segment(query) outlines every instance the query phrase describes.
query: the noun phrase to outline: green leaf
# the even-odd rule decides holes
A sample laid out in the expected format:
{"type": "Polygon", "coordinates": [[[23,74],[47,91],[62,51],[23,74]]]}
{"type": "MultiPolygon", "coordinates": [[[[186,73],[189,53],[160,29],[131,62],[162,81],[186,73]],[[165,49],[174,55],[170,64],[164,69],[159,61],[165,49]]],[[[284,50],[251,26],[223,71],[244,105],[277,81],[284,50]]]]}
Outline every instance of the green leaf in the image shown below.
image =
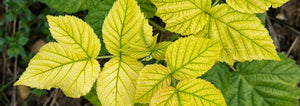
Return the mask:
{"type": "Polygon", "coordinates": [[[271,5],[272,5],[273,8],[276,8],[282,5],[288,1],[290,0],[227,0],[226,3],[234,9],[238,10],[239,11],[253,14],[254,13],[261,13],[266,12],[271,5]]]}
{"type": "Polygon", "coordinates": [[[226,98],[228,90],[231,83],[231,80],[230,73],[229,69],[225,63],[218,63],[214,65],[210,70],[200,77],[200,78],[210,82],[217,88],[222,92],[223,96],[225,96],[226,98]]]}
{"type": "Polygon", "coordinates": [[[101,1],[99,0],[70,0],[66,1],[62,0],[39,0],[39,1],[48,5],[49,7],[58,11],[69,13],[75,13],[79,11],[88,9],[92,7],[94,7],[101,1]]]}
{"type": "Polygon", "coordinates": [[[209,21],[206,27],[199,33],[194,36],[199,36],[213,39],[220,42],[222,47],[221,54],[219,61],[228,63],[232,66],[235,60],[242,62],[246,61],[259,60],[280,60],[275,49],[273,42],[268,32],[261,23],[261,21],[253,14],[249,14],[241,13],[237,11],[232,9],[226,4],[221,4],[223,5],[218,5],[212,8],[210,15],[209,21]]]}
{"type": "Polygon", "coordinates": [[[152,1],[156,6],[158,8],[156,14],[158,16],[166,23],[166,29],[171,31],[174,32],[184,35],[194,34],[200,31],[207,23],[209,15],[206,13],[210,11],[211,7],[211,0],[152,0],[152,1]]]}
{"type": "Polygon", "coordinates": [[[136,102],[143,103],[149,103],[154,93],[155,93],[160,89],[170,85],[171,81],[170,71],[164,66],[158,64],[154,64],[152,65],[148,65],[143,68],[140,72],[138,81],[137,82],[136,101],[136,102]]]}
{"type": "Polygon", "coordinates": [[[170,45],[167,49],[166,54],[166,58],[167,66],[172,72],[172,76],[175,78],[180,80],[188,78],[195,78],[202,75],[203,74],[209,70],[215,63],[219,57],[220,50],[220,46],[219,43],[212,40],[201,38],[197,38],[193,36],[192,36],[185,38],[181,38],[176,41],[170,45]]]}
{"type": "Polygon", "coordinates": [[[103,105],[105,106],[112,105],[125,105],[129,106],[134,104],[135,95],[136,89],[136,81],[138,78],[138,71],[139,71],[143,68],[143,64],[135,59],[133,59],[130,57],[121,56],[123,57],[115,57],[110,60],[105,64],[102,72],[101,72],[99,77],[97,81],[97,93],[98,97],[103,105]]]}
{"type": "Polygon", "coordinates": [[[99,55],[104,55],[102,54],[108,53],[107,48],[106,50],[105,45],[103,41],[102,34],[102,28],[104,20],[112,6],[115,1],[116,0],[103,0],[102,2],[98,3],[98,5],[96,7],[89,9],[87,16],[86,15],[85,20],[94,30],[101,42],[102,47],[100,52],[99,55]]]}
{"type": "Polygon", "coordinates": [[[299,66],[296,65],[294,61],[281,54],[280,53],[281,62],[275,61],[254,61],[250,62],[238,63],[236,67],[238,72],[231,72],[231,85],[226,98],[228,105],[239,106],[245,105],[268,106],[280,105],[293,106],[298,106],[298,100],[300,97],[300,91],[297,85],[300,80],[300,71],[299,66]]]}
{"type": "Polygon", "coordinates": [[[165,58],[165,54],[167,49],[172,42],[168,41],[164,41],[164,42],[157,43],[153,49],[152,52],[151,51],[153,57],[158,60],[164,60],[165,58]]]}
{"type": "Polygon", "coordinates": [[[103,35],[104,42],[106,45],[107,50],[112,54],[116,56],[124,55],[131,56],[135,58],[139,58],[144,57],[150,54],[150,51],[156,42],[155,43],[156,39],[157,38],[152,36],[152,28],[141,12],[140,8],[135,0],[119,0],[114,3],[114,4],[107,17],[105,18],[102,31],[103,35]],[[131,51],[135,49],[141,50],[145,50],[145,52],[141,53],[136,53],[136,51],[131,51]]]}
{"type": "Polygon", "coordinates": [[[226,106],[226,103],[220,91],[216,88],[211,83],[201,79],[187,79],[189,80],[184,80],[179,82],[176,88],[170,87],[171,86],[162,89],[157,92],[152,99],[150,105],[153,106],[161,105],[168,106],[204,106],[213,105],[226,106]]]}
{"type": "Polygon", "coordinates": [[[84,96],[85,98],[86,99],[92,103],[93,105],[98,106],[102,106],[102,105],[100,101],[97,96],[96,86],[97,88],[96,84],[97,83],[95,83],[89,93],[84,96]]]}
{"type": "Polygon", "coordinates": [[[157,9],[153,3],[152,4],[151,0],[137,0],[139,7],[140,5],[141,10],[147,18],[153,18],[155,15],[155,13],[157,9]]]}
{"type": "Polygon", "coordinates": [[[40,89],[61,88],[64,93],[68,96],[76,98],[87,94],[98,77],[100,70],[100,66],[98,62],[95,58],[98,54],[101,46],[97,37],[94,33],[91,27],[80,19],[72,16],[58,16],[60,17],[47,16],[49,23],[51,33],[58,43],[49,43],[43,46],[30,62],[26,70],[20,78],[14,85],[24,85],[40,89]]]}

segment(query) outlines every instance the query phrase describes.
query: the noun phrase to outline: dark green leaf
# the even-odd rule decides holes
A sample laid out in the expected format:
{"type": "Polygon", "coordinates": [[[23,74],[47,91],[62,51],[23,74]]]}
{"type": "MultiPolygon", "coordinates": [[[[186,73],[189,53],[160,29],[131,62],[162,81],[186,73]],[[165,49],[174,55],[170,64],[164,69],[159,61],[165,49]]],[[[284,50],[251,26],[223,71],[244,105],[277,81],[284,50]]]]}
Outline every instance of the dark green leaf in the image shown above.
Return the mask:
{"type": "Polygon", "coordinates": [[[83,96],[93,104],[97,106],[102,106],[102,105],[97,96],[96,85],[96,83],[95,83],[89,93],[87,95],[83,96]]]}
{"type": "Polygon", "coordinates": [[[102,0],[66,0],[68,1],[62,0],[39,0],[43,3],[47,4],[49,7],[58,11],[69,13],[75,13],[79,11],[89,9],[94,7],[102,0]]]}
{"type": "Polygon", "coordinates": [[[228,94],[226,97],[226,101],[228,105],[233,106],[272,106],[277,105],[294,106],[298,106],[298,100],[300,97],[300,91],[296,84],[300,81],[300,71],[299,66],[296,65],[294,61],[286,57],[285,55],[279,54],[281,61],[256,61],[240,63],[237,64],[237,72],[231,72],[231,86],[229,87],[228,94]]]}
{"type": "Polygon", "coordinates": [[[149,0],[137,0],[139,7],[140,5],[141,10],[147,18],[153,18],[155,15],[155,13],[157,9],[155,5],[149,0]]]}
{"type": "Polygon", "coordinates": [[[101,50],[99,54],[100,55],[104,55],[102,54],[108,53],[107,49],[105,48],[105,44],[103,43],[102,32],[102,28],[103,22],[109,11],[112,7],[113,4],[115,0],[105,0],[100,3],[94,8],[89,10],[88,14],[85,18],[85,20],[94,30],[101,42],[101,50]]]}
{"type": "Polygon", "coordinates": [[[229,69],[225,63],[216,63],[210,70],[200,77],[200,78],[208,81],[215,85],[215,87],[219,89],[222,93],[225,98],[227,95],[228,90],[231,82],[230,82],[231,80],[229,69]]]}

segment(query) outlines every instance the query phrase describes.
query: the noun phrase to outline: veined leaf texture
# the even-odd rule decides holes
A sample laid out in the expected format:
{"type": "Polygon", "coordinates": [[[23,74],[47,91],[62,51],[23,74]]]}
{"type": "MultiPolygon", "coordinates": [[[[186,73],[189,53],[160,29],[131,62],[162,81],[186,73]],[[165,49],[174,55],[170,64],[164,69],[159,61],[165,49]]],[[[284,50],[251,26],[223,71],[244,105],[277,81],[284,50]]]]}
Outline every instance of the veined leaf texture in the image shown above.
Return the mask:
{"type": "Polygon", "coordinates": [[[243,12],[250,13],[262,13],[267,11],[269,7],[271,7],[276,8],[282,5],[288,1],[290,0],[226,0],[227,4],[236,10],[243,12]]]}
{"type": "Polygon", "coordinates": [[[201,79],[186,79],[188,80],[183,80],[179,82],[176,88],[174,88],[170,86],[164,88],[158,91],[152,99],[150,103],[150,106],[162,106],[160,105],[167,106],[227,106],[225,101],[220,91],[216,88],[211,83],[201,79]]]}
{"type": "MultiPolygon", "coordinates": [[[[166,29],[180,34],[187,35],[193,34],[194,36],[198,36],[216,40],[221,43],[221,48],[222,48],[219,61],[228,63],[232,65],[236,61],[245,62],[243,61],[262,60],[280,60],[275,50],[275,47],[272,40],[269,35],[267,29],[265,29],[258,18],[253,14],[242,13],[235,10],[230,7],[226,4],[217,5],[211,8],[211,0],[151,0],[156,5],[158,9],[156,14],[166,22],[166,29]],[[198,17],[204,18],[200,20],[198,17]],[[173,26],[170,28],[168,27],[173,26]]],[[[237,0],[231,0],[234,1],[239,1],[237,0]]],[[[246,0],[240,0],[243,1],[248,1],[246,0]]],[[[264,1],[266,0],[259,0],[264,1]]]]}
{"type": "Polygon", "coordinates": [[[53,16],[47,16],[50,28],[51,33],[58,43],[49,43],[43,46],[30,62],[28,67],[20,78],[14,85],[24,85],[41,89],[61,88],[64,93],[68,96],[76,98],[87,94],[90,90],[94,83],[98,77],[100,70],[100,66],[96,59],[94,59],[98,54],[100,50],[101,46],[99,40],[93,31],[91,27],[80,19],[72,16],[61,16],[57,17],[53,16]]]}

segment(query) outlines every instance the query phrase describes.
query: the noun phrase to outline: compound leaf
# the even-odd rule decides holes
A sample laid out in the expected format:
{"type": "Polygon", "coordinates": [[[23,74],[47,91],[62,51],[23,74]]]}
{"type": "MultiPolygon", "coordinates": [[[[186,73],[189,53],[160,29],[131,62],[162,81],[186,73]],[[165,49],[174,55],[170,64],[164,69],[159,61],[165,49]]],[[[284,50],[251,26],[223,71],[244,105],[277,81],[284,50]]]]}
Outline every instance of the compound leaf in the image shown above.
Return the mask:
{"type": "Polygon", "coordinates": [[[70,0],[66,1],[62,0],[39,0],[39,1],[48,5],[49,7],[58,11],[69,13],[75,13],[79,11],[88,9],[97,5],[101,0],[70,0]]]}
{"type": "Polygon", "coordinates": [[[172,42],[168,41],[164,41],[164,42],[157,43],[153,49],[152,52],[151,51],[153,57],[158,60],[164,60],[165,58],[165,54],[168,47],[172,42]]]}
{"type": "Polygon", "coordinates": [[[221,4],[223,5],[218,5],[211,10],[209,21],[207,26],[199,33],[194,36],[200,36],[210,38],[221,42],[222,47],[221,54],[219,61],[225,62],[233,65],[235,60],[242,62],[247,61],[267,59],[270,60],[280,60],[278,56],[274,46],[273,41],[269,35],[267,29],[265,29],[258,18],[253,14],[241,13],[231,8],[225,4],[221,4]]]}
{"type": "Polygon", "coordinates": [[[97,81],[97,94],[103,106],[114,105],[127,105],[125,106],[133,105],[134,103],[136,88],[136,81],[138,78],[138,71],[139,71],[143,68],[143,64],[135,59],[132,59],[132,57],[128,57],[123,56],[119,57],[115,57],[110,60],[106,63],[105,64],[102,72],[101,72],[99,77],[97,81]]]}
{"type": "Polygon", "coordinates": [[[152,0],[152,2],[156,5],[157,9],[156,15],[160,17],[166,24],[166,29],[171,31],[185,35],[194,34],[198,32],[202,29],[204,25],[206,25],[208,20],[208,16],[207,12],[209,12],[211,8],[211,0],[152,0]]]}
{"type": "Polygon", "coordinates": [[[160,89],[170,85],[171,81],[170,71],[164,66],[158,64],[154,64],[152,65],[148,65],[143,68],[140,72],[139,78],[137,82],[136,101],[140,103],[149,103],[154,93],[155,93],[160,89]]]}
{"type": "Polygon", "coordinates": [[[281,61],[254,61],[250,62],[238,63],[236,68],[238,72],[232,72],[231,75],[232,76],[231,81],[231,85],[229,88],[228,95],[226,98],[228,105],[238,106],[245,105],[254,105],[258,106],[261,105],[268,106],[281,105],[294,106],[298,105],[298,100],[300,97],[300,91],[297,85],[300,80],[300,70],[298,65],[296,65],[294,61],[281,54],[280,53],[281,61]]]}
{"type": "Polygon", "coordinates": [[[98,62],[95,58],[98,54],[100,50],[101,46],[97,37],[90,26],[78,18],[71,16],[58,16],[60,17],[47,16],[49,22],[50,30],[52,35],[59,43],[49,43],[42,47],[39,52],[34,57],[30,62],[26,70],[20,78],[14,85],[25,85],[41,89],[61,88],[64,93],[68,96],[72,97],[77,98],[88,93],[99,74],[100,70],[100,66],[98,62]]]}
{"type": "Polygon", "coordinates": [[[185,38],[181,38],[176,41],[170,45],[167,49],[166,54],[166,58],[167,66],[172,72],[172,76],[177,79],[181,80],[187,78],[196,78],[196,77],[201,75],[208,71],[215,63],[219,57],[220,53],[220,47],[219,43],[212,40],[201,38],[197,38],[193,36],[192,36],[185,38]]]}
{"type": "Polygon", "coordinates": [[[261,13],[266,12],[271,5],[272,5],[273,9],[274,8],[278,7],[282,5],[288,1],[290,0],[227,0],[226,3],[234,9],[242,12],[250,13],[254,14],[252,13],[261,13]]]}
{"type": "Polygon", "coordinates": [[[87,16],[85,17],[85,21],[93,28],[95,32],[98,36],[98,38],[100,38],[101,43],[102,47],[100,52],[99,55],[104,55],[102,54],[108,53],[107,48],[106,50],[105,45],[103,41],[102,34],[102,28],[104,20],[107,15],[109,11],[112,7],[114,2],[116,1],[114,0],[103,0],[102,2],[98,3],[98,5],[96,7],[89,9],[87,16]]]}
{"type": "Polygon", "coordinates": [[[102,31],[103,35],[104,42],[106,45],[107,50],[112,54],[116,56],[125,55],[132,56],[130,55],[135,54],[135,55],[131,57],[139,58],[144,57],[150,54],[150,51],[154,41],[157,40],[155,39],[157,38],[152,36],[152,28],[141,12],[140,8],[135,0],[119,0],[114,3],[114,4],[107,17],[105,18],[102,31]],[[148,50],[149,52],[143,53],[135,53],[135,51],[131,51],[131,50],[139,48],[138,49],[148,50]]]}
{"type": "Polygon", "coordinates": [[[157,9],[153,3],[152,4],[151,0],[137,0],[139,7],[140,5],[141,10],[147,18],[153,18],[155,15],[155,13],[157,9]]]}
{"type": "Polygon", "coordinates": [[[150,103],[151,106],[163,105],[166,106],[174,106],[178,105],[187,106],[206,106],[211,105],[215,106],[217,105],[222,106],[226,106],[226,103],[220,91],[216,88],[211,83],[201,79],[187,79],[189,80],[184,80],[179,82],[176,88],[176,89],[172,87],[167,87],[160,90],[156,93],[155,94],[150,103]]]}

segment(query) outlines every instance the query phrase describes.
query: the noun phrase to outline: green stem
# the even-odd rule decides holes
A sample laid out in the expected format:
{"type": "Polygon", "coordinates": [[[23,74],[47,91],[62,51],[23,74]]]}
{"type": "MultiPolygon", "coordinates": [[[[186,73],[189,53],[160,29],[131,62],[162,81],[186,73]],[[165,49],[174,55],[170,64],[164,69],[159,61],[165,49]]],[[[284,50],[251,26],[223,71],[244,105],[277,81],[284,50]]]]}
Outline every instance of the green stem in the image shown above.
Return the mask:
{"type": "Polygon", "coordinates": [[[171,87],[172,85],[175,89],[177,85],[177,82],[175,78],[171,77],[171,87]]]}
{"type": "Polygon", "coordinates": [[[163,33],[167,31],[168,30],[166,30],[162,27],[153,21],[152,20],[148,20],[151,25],[152,25],[163,33]]]}
{"type": "Polygon", "coordinates": [[[219,1],[220,0],[216,0],[213,4],[213,6],[217,5],[217,4],[219,1]]]}
{"type": "Polygon", "coordinates": [[[1,87],[0,90],[1,92],[3,90],[17,80],[20,76],[19,74],[17,77],[16,77],[12,80],[6,84],[1,87]]]}
{"type": "Polygon", "coordinates": [[[94,59],[103,59],[116,57],[112,55],[108,55],[110,56],[99,56],[94,59]]]}
{"type": "Polygon", "coordinates": [[[235,72],[237,72],[237,70],[231,65],[227,64],[227,66],[228,66],[235,72]]]}

